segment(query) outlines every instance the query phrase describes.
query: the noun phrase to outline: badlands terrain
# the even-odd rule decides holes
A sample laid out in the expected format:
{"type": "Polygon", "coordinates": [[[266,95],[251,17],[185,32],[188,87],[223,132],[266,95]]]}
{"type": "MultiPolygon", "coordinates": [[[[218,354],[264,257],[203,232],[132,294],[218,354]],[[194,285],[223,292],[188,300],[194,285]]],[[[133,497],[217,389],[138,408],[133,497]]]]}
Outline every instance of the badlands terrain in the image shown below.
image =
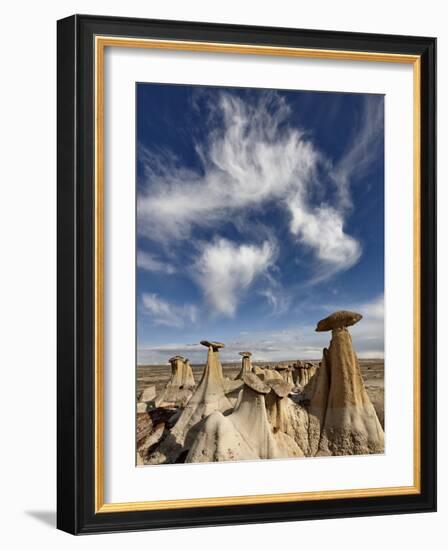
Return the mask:
{"type": "MultiPolygon", "coordinates": [[[[382,359],[359,359],[359,365],[361,374],[367,391],[381,423],[384,429],[384,360],[382,359]]],[[[144,389],[150,386],[155,386],[157,395],[161,392],[170,379],[171,375],[171,368],[168,363],[165,365],[138,365],[136,376],[137,402],[143,393],[144,389]]],[[[241,368],[241,362],[232,362],[230,363],[222,363],[222,367],[224,378],[235,379],[241,368]]],[[[277,366],[282,364],[293,365],[297,360],[292,359],[279,362],[271,362],[253,361],[252,364],[261,368],[270,367],[276,368],[277,366]]],[[[205,365],[206,364],[191,364],[193,373],[196,384],[200,381],[205,365]]],[[[303,362],[310,362],[318,364],[320,359],[303,360],[303,362]]]]}
{"type": "Polygon", "coordinates": [[[330,332],[328,347],[322,350],[322,356],[313,360],[292,359],[279,362],[252,361],[252,352],[242,350],[238,361],[221,364],[220,351],[226,344],[204,340],[204,363],[191,365],[187,358],[177,355],[167,359],[167,365],[139,365],[136,374],[137,411],[136,420],[137,465],[322,456],[358,454],[376,454],[384,452],[384,361],[380,359],[358,360],[348,327],[360,321],[362,315],[341,310],[318,322],[316,330],[330,332]]]}

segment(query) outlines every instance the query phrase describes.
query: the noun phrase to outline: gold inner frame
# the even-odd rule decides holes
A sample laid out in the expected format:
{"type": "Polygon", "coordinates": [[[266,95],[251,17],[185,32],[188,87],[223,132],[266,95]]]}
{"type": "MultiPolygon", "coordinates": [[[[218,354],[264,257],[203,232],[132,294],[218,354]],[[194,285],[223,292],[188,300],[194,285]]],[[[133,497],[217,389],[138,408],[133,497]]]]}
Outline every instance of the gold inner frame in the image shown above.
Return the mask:
{"type": "Polygon", "coordinates": [[[421,224],[420,209],[421,178],[420,174],[421,138],[420,124],[421,114],[420,86],[421,82],[421,56],[368,52],[262,46],[247,44],[234,44],[188,41],[125,38],[109,36],[96,36],[94,46],[95,66],[95,260],[94,292],[95,296],[95,325],[94,371],[95,419],[94,423],[95,445],[94,485],[95,489],[94,508],[97,513],[173,509],[214,506],[307,501],[417,494],[421,493],[420,391],[420,372],[421,366],[420,343],[420,273],[421,267],[420,228],[421,224]],[[296,57],[335,60],[404,63],[413,65],[413,229],[414,253],[413,276],[414,320],[413,387],[413,411],[414,439],[413,452],[414,458],[413,485],[406,486],[256,495],[200,498],[175,500],[110,503],[104,503],[104,263],[104,53],[106,47],[145,48],[169,50],[296,57]]]}

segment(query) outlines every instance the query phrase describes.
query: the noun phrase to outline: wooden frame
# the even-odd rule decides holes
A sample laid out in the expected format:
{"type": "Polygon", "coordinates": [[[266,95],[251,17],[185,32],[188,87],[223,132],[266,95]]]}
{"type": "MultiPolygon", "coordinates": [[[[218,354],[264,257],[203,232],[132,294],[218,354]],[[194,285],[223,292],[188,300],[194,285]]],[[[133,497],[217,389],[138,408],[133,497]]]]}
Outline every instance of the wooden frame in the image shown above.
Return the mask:
{"type": "Polygon", "coordinates": [[[58,22],[58,527],[71,533],[80,533],[289,520],[426,511],[435,511],[435,409],[435,336],[436,332],[435,289],[435,39],[426,38],[283,29],[85,16],[74,16],[58,22]],[[370,489],[170,501],[105,504],[103,494],[103,167],[103,48],[113,46],[238,53],[412,63],[414,75],[414,467],[413,486],[370,489]]]}

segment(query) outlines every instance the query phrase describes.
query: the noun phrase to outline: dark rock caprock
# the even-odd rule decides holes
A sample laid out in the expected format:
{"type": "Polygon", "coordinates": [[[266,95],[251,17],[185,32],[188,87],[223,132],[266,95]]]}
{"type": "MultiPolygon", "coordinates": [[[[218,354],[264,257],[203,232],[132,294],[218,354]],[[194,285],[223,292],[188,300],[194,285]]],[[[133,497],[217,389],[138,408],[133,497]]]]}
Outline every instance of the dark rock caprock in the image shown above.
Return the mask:
{"type": "Polygon", "coordinates": [[[328,331],[351,326],[359,322],[362,318],[362,314],[344,310],[335,312],[317,323],[316,332],[328,331]]]}

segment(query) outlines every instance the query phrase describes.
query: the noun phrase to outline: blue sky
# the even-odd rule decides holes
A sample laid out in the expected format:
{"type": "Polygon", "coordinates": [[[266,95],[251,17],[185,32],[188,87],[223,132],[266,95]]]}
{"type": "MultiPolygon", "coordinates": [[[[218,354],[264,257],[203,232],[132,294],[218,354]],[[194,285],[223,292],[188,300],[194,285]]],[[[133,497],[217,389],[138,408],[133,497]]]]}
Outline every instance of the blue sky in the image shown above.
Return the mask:
{"type": "Polygon", "coordinates": [[[237,352],[245,348],[253,352],[254,360],[274,360],[319,357],[330,336],[313,332],[317,321],[337,309],[356,309],[365,317],[352,331],[355,345],[361,357],[383,357],[384,221],[384,103],[382,95],[208,87],[137,83],[137,363],[165,363],[175,352],[203,362],[205,349],[197,344],[202,338],[224,341],[223,360],[238,360],[237,352]]]}

